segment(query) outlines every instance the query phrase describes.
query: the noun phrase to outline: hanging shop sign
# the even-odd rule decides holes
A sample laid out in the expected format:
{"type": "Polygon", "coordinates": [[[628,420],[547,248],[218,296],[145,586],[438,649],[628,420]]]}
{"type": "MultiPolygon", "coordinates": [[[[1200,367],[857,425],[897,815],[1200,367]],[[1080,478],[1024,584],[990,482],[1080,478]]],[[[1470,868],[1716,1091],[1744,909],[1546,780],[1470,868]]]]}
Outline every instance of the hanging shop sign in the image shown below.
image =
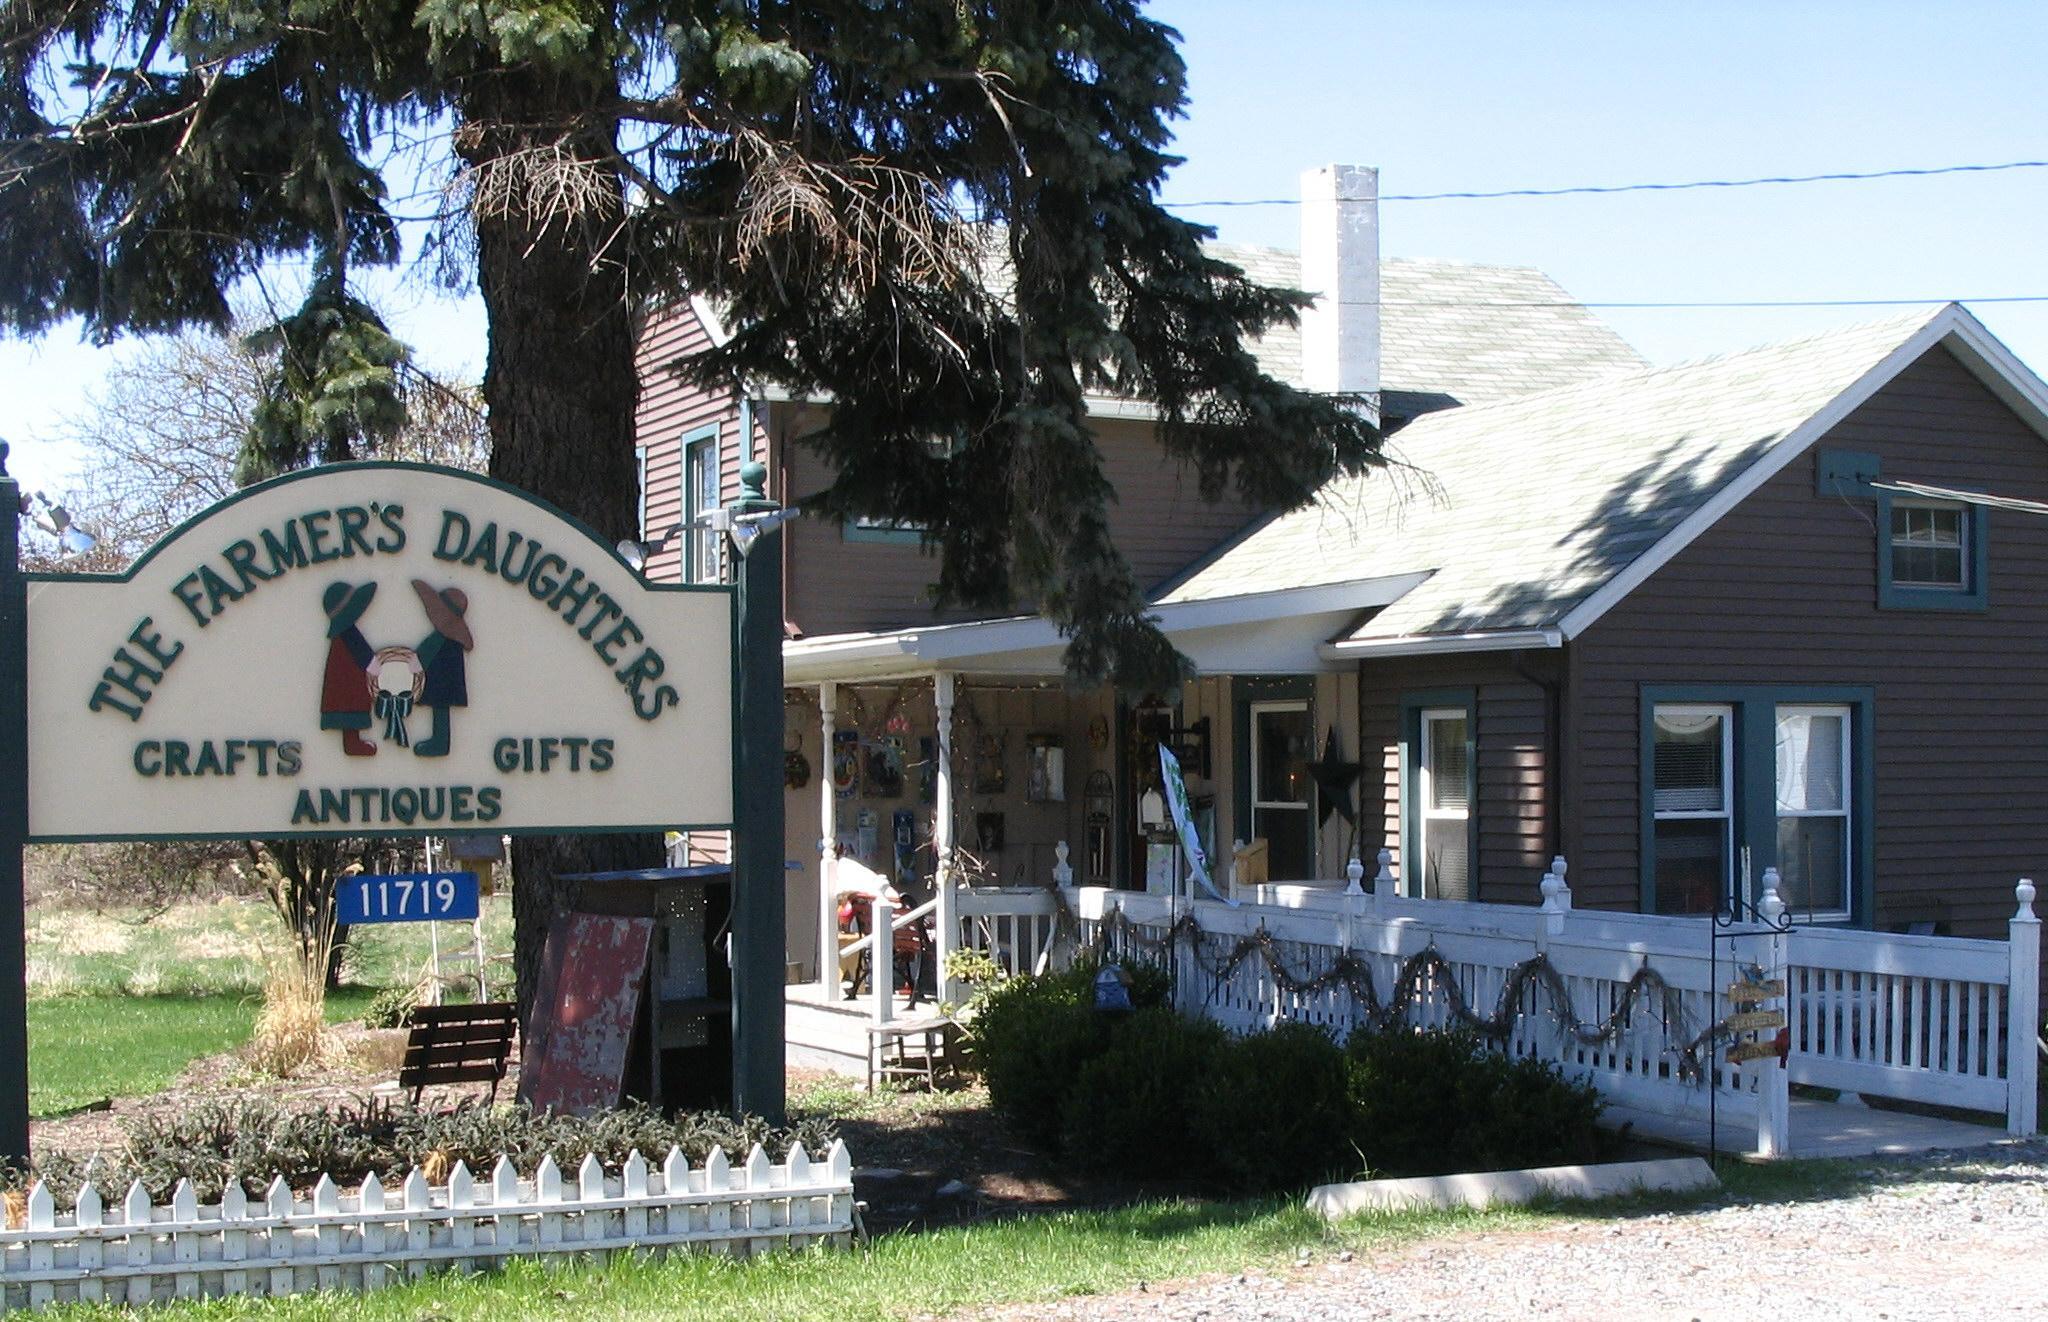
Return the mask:
{"type": "Polygon", "coordinates": [[[473,475],[421,465],[376,463],[325,466],[252,487],[181,526],[120,575],[27,575],[29,836],[35,840],[542,832],[725,828],[733,819],[734,606],[731,588],[649,585],[588,528],[517,490],[473,475]]]}

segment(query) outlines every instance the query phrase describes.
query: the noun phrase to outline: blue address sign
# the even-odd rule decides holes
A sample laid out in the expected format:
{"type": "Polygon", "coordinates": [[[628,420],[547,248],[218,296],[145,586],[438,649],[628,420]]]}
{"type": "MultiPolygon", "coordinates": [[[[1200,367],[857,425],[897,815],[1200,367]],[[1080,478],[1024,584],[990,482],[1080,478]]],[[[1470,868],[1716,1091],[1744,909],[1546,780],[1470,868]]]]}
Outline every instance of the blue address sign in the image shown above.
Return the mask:
{"type": "Polygon", "coordinates": [[[475,920],[479,914],[479,881],[474,871],[358,875],[339,882],[336,891],[336,922],[345,925],[394,922],[461,921],[475,920]]]}

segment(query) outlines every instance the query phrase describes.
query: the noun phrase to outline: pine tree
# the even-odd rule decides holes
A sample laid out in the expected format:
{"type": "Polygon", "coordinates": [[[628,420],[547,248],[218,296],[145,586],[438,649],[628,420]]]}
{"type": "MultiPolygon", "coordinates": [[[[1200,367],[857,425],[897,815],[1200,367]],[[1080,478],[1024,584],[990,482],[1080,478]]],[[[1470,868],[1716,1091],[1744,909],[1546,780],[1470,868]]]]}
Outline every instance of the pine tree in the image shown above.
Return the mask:
{"type": "MultiPolygon", "coordinates": [[[[1157,205],[1186,84],[1173,33],[1125,0],[9,0],[0,19],[0,316],[28,333],[75,314],[99,335],[225,322],[231,285],[275,257],[315,257],[314,307],[279,332],[327,344],[279,404],[258,462],[332,455],[357,426],[387,425],[374,368],[383,329],[347,291],[350,271],[399,259],[397,209],[379,169],[403,141],[443,142],[461,212],[446,251],[467,250],[491,325],[486,380],[495,476],[542,495],[612,538],[636,523],[634,300],[688,287],[722,303],[739,333],[685,370],[702,380],[769,380],[836,403],[826,429],[808,438],[840,474],[818,510],[921,522],[939,553],[941,599],[969,605],[1031,601],[1070,634],[1069,672],[1142,690],[1173,687],[1183,663],[1146,617],[1139,585],[1107,536],[1109,485],[1085,422],[1084,393],[1115,390],[1154,402],[1164,450],[1191,465],[1208,496],[1230,489],[1265,508],[1299,504],[1333,473],[1377,462],[1377,433],[1350,401],[1307,395],[1261,374],[1246,341],[1302,305],[1203,253],[1205,232],[1157,205]]],[[[647,843],[565,842],[522,852],[521,887],[557,866],[644,862],[647,843]]],[[[520,916],[523,973],[536,961],[544,906],[520,916]]]]}

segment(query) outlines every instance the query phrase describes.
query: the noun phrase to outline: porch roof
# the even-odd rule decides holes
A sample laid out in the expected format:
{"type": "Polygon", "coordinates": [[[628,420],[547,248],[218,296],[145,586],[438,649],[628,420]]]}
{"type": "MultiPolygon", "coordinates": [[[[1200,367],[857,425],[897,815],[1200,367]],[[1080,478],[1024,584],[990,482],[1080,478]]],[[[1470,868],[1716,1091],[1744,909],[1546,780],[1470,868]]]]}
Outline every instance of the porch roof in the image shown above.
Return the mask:
{"type": "MultiPolygon", "coordinates": [[[[1299,674],[1348,668],[1349,661],[1324,655],[1324,644],[1349,632],[1367,614],[1401,598],[1428,578],[1428,572],[1404,572],[1387,576],[1232,595],[1156,606],[1150,612],[1166,634],[1203,674],[1299,674]]],[[[790,641],[784,644],[785,679],[793,683],[896,678],[942,671],[964,674],[1061,675],[1066,644],[1053,623],[1041,616],[1015,616],[992,620],[924,626],[891,631],[830,635],[790,641]]]]}

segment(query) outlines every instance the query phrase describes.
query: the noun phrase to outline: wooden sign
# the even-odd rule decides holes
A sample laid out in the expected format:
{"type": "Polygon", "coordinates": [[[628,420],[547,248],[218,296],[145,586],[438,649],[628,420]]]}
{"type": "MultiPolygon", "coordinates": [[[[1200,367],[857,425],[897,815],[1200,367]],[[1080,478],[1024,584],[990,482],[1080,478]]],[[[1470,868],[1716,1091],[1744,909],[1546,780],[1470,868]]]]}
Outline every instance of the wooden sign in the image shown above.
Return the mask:
{"type": "Polygon", "coordinates": [[[1741,1032],[1781,1028],[1786,1026],[1787,1022],[1784,1012],[1775,1010],[1766,1010],[1734,1014],[1723,1021],[1723,1028],[1732,1032],[1741,1032]]]}
{"type": "Polygon", "coordinates": [[[573,913],[561,917],[548,934],[521,1071],[519,1098],[536,1110],[581,1115],[617,1106],[646,976],[653,919],[573,913]]]}
{"type": "Polygon", "coordinates": [[[408,463],[325,464],[244,490],[170,533],[120,575],[27,574],[29,833],[38,840],[365,836],[725,827],[733,821],[734,604],[731,588],[650,584],[591,530],[519,491],[470,474],[408,463]]]}
{"type": "Polygon", "coordinates": [[[1731,985],[1727,990],[1728,999],[1738,1003],[1753,1003],[1786,995],[1786,982],[1780,978],[1761,982],[1741,982],[1731,985]]]}
{"type": "Polygon", "coordinates": [[[1777,1057],[1781,1050],[1775,1042],[1747,1042],[1736,1044],[1730,1047],[1725,1054],[1726,1061],[1732,1064],[1755,1060],[1777,1057]]]}

